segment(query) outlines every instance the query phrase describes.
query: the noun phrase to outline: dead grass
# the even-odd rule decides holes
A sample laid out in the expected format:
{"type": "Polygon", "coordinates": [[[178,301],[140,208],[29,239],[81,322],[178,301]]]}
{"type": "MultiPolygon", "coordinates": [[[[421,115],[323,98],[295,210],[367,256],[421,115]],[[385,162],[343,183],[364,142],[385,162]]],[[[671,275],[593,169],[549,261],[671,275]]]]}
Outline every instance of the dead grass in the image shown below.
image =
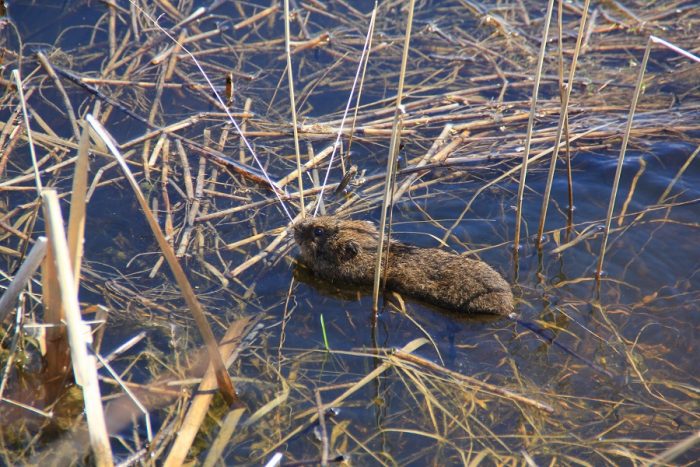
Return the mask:
{"type": "MultiPolygon", "coordinates": [[[[95,415],[82,416],[83,406],[104,411],[110,448],[118,463],[180,465],[189,459],[260,465],[281,451],[285,463],[426,464],[690,464],[697,456],[698,410],[697,347],[693,339],[698,303],[696,264],[669,283],[651,280],[665,255],[649,256],[656,248],[698,252],[673,243],[697,234],[697,195],[681,181],[694,174],[695,151],[660,190],[661,194],[639,208],[637,184],[650,169],[640,162],[624,204],[605,218],[606,193],[575,195],[585,208],[574,212],[552,199],[546,223],[536,216],[542,197],[532,181],[560,148],[575,158],[609,157],[622,146],[644,154],[665,140],[700,146],[698,67],[689,57],[647,39],[652,33],[696,55],[700,14],[691,2],[607,2],[593,7],[581,29],[582,4],[562,2],[561,29],[553,23],[544,51],[535,114],[530,112],[544,13],[540,2],[519,1],[488,6],[467,0],[416,4],[402,99],[400,166],[397,172],[393,232],[426,232],[425,243],[494,258],[513,275],[522,314],[589,361],[571,357],[515,324],[418,313],[409,320],[390,304],[375,326],[370,326],[371,301],[329,286],[318,296],[292,278],[287,225],[323,191],[325,210],[376,219],[386,186],[385,167],[394,128],[407,2],[380,3],[367,68],[358,82],[372,5],[290,0],[288,51],[285,47],[283,7],[275,3],[209,2],[200,10],[187,1],[75,3],[64,8],[32,3],[27,13],[62,32],[37,37],[4,19],[0,108],[0,288],[16,296],[1,317],[0,463],[10,464],[68,460],[109,464],[109,456],[95,445],[95,415]],[[102,397],[77,393],[68,351],[65,306],[93,328],[94,344],[80,344],[91,362],[96,351],[102,397]],[[42,208],[42,187],[54,188],[65,214],[71,206],[67,235],[55,239],[42,208]],[[219,382],[232,379],[227,404],[216,390],[198,329],[204,334],[210,356],[220,355],[219,382]],[[596,288],[595,268],[605,234],[610,271],[596,288]],[[125,171],[95,128],[102,125],[114,137],[125,171]],[[50,238],[41,278],[31,278],[43,245],[42,234],[50,238]],[[351,163],[359,167],[342,195],[332,194],[351,163]],[[360,81],[361,98],[355,116],[347,104],[352,86],[360,81]],[[519,187],[524,198],[521,237],[514,233],[519,187]],[[331,350],[323,349],[318,313],[325,312],[331,350]],[[232,104],[226,108],[213,95],[201,71],[232,104]],[[565,94],[559,87],[575,56],[578,62],[565,94]],[[335,150],[340,151],[323,188],[316,170],[324,174],[335,150]],[[628,117],[637,79],[640,91],[633,122],[628,117]],[[62,241],[69,251],[58,264],[53,246],[62,241]],[[100,123],[79,138],[88,114],[100,123]],[[440,365],[432,348],[454,353],[440,365]],[[644,243],[628,240],[634,231],[649,232],[644,243]],[[144,410],[153,422],[152,440],[145,427],[144,410]],[[647,44],[649,65],[638,73],[647,44]],[[545,236],[538,254],[537,225],[545,236]],[[289,80],[297,90],[290,107],[289,80]],[[507,253],[523,244],[515,261],[507,253]],[[80,294],[65,298],[76,283],[80,294]]],[[[585,188],[576,183],[587,174],[572,173],[572,196],[585,188]]]]}

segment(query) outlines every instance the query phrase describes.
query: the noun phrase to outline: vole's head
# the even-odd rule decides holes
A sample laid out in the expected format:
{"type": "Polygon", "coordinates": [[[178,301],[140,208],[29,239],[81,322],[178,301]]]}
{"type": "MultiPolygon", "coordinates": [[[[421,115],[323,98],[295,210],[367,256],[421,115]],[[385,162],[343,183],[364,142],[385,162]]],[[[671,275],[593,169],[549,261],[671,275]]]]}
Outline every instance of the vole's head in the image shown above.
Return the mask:
{"type": "Polygon", "coordinates": [[[294,226],[294,238],[301,251],[301,260],[313,268],[315,261],[325,261],[335,263],[340,263],[350,260],[359,254],[363,248],[376,247],[377,229],[371,222],[364,221],[342,220],[335,216],[320,216],[318,217],[311,217],[298,221],[294,226]]]}

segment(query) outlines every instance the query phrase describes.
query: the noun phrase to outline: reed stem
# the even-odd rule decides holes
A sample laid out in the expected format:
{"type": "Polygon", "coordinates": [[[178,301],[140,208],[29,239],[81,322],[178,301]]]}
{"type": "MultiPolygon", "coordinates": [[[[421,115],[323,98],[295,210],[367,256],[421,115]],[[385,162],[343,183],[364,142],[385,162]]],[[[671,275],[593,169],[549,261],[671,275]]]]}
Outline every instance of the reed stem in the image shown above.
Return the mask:
{"type": "Polygon", "coordinates": [[[289,96],[292,116],[292,120],[294,143],[298,178],[298,182],[300,197],[300,210],[302,219],[306,217],[306,213],[303,192],[303,181],[298,129],[296,104],[294,88],[293,70],[291,58],[290,39],[290,17],[289,0],[284,0],[284,9],[285,43],[285,47],[287,66],[286,65],[289,89],[289,96]]]}
{"type": "Polygon", "coordinates": [[[385,187],[379,227],[379,238],[377,250],[374,275],[373,298],[372,311],[373,309],[373,322],[376,322],[378,310],[378,300],[381,278],[381,269],[385,238],[387,211],[389,207],[391,195],[393,174],[396,164],[396,160],[400,143],[400,130],[399,132],[401,118],[404,111],[402,104],[403,91],[408,55],[409,51],[414,8],[415,4],[415,0],[410,0],[408,8],[408,13],[400,73],[396,99],[396,103],[390,147],[387,162],[387,168],[385,180],[385,187]]]}
{"type": "Polygon", "coordinates": [[[635,113],[641,90],[646,67],[650,54],[653,42],[650,36],[647,43],[642,61],[640,66],[628,116],[627,123],[619,155],[607,212],[603,238],[595,275],[597,284],[599,284],[608,241],[611,223],[621,174],[626,150],[628,144],[635,113]]]}
{"type": "Polygon", "coordinates": [[[207,347],[211,363],[215,370],[220,392],[229,405],[239,405],[240,402],[221,358],[213,333],[202,308],[193,289],[176,257],[172,247],[163,234],[142,193],[137,182],[109,134],[95,118],[88,114],[86,119],[104,142],[117,160],[133,190],[138,202],[166,260],[170,267],[186,302],[195,320],[207,347]]]}
{"type": "Polygon", "coordinates": [[[523,151],[523,160],[521,168],[517,199],[515,224],[514,245],[513,244],[514,252],[515,266],[517,270],[519,248],[521,232],[522,206],[523,202],[531,143],[538,96],[545,53],[553,9],[554,0],[549,0],[543,28],[541,44],[535,74],[531,104],[528,120],[525,147],[523,151]]]}
{"type": "Polygon", "coordinates": [[[29,144],[29,148],[33,166],[37,194],[41,193],[43,186],[39,172],[37,161],[36,152],[29,120],[29,114],[27,109],[22,80],[21,79],[19,69],[14,69],[12,72],[12,76],[15,82],[22,110],[25,128],[27,135],[27,139],[29,144]]]}
{"type": "Polygon", "coordinates": [[[559,151],[561,146],[560,143],[564,127],[567,121],[569,100],[573,86],[578,57],[580,52],[585,29],[590,0],[586,0],[584,5],[578,32],[576,44],[569,72],[568,79],[562,94],[561,110],[555,139],[554,148],[550,162],[549,170],[542,203],[540,219],[537,233],[536,242],[539,249],[542,245],[542,240],[549,202],[559,151]]]}
{"type": "Polygon", "coordinates": [[[49,243],[54,256],[61,301],[65,314],[72,361],[76,383],[82,387],[86,415],[91,446],[98,466],[109,466],[113,465],[112,453],[105,421],[96,367],[95,357],[88,354],[86,336],[92,336],[86,329],[86,325],[82,320],[70,260],[67,241],[57,194],[54,190],[47,189],[41,192],[44,205],[45,221],[50,227],[49,243]]]}

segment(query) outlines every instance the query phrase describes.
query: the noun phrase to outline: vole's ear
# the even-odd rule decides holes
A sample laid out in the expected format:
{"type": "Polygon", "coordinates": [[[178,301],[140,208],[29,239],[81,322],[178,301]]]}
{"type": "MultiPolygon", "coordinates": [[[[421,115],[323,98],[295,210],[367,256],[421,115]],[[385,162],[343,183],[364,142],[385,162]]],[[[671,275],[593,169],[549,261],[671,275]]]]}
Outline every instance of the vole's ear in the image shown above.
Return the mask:
{"type": "Polygon", "coordinates": [[[344,246],[342,254],[344,261],[350,260],[356,257],[360,250],[359,244],[354,241],[348,241],[344,246]]]}

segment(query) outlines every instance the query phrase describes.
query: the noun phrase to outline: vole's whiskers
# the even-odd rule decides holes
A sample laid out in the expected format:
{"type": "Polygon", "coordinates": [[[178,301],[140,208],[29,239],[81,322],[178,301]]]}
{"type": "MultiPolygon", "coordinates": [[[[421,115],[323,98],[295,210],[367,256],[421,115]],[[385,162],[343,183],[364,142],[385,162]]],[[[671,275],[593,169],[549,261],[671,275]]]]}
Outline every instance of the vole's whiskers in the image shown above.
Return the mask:
{"type": "Polygon", "coordinates": [[[264,176],[265,180],[269,185],[274,193],[288,218],[293,221],[294,217],[292,216],[274,183],[270,178],[262,163],[261,163],[252,146],[245,136],[239,125],[232,115],[215,87],[195,56],[169,32],[160,25],[157,20],[152,17],[145,11],[133,0],[128,1],[142,14],[160,31],[168,37],[172,42],[176,44],[190,57],[211,90],[230,121],[236,130],[245,146],[264,176]]]}

